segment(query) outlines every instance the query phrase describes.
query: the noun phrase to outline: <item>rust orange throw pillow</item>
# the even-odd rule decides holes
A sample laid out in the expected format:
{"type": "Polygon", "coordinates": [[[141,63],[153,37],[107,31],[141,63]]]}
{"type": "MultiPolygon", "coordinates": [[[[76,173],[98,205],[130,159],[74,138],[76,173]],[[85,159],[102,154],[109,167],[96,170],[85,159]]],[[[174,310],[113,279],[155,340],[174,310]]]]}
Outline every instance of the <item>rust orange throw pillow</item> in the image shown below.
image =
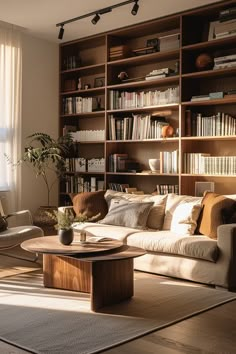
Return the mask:
{"type": "Polygon", "coordinates": [[[96,219],[98,220],[103,219],[107,213],[108,209],[106,201],[104,198],[105,191],[98,191],[94,192],[88,192],[80,193],[74,196],[72,200],[73,202],[73,208],[77,216],[80,213],[84,213],[89,217],[95,216],[100,212],[100,216],[96,219]]]}
{"type": "Polygon", "coordinates": [[[211,192],[207,192],[203,198],[202,203],[203,209],[202,216],[199,228],[199,232],[204,235],[211,237],[209,238],[217,239],[217,227],[224,223],[222,216],[222,210],[233,207],[236,203],[234,200],[218,194],[211,192]]]}

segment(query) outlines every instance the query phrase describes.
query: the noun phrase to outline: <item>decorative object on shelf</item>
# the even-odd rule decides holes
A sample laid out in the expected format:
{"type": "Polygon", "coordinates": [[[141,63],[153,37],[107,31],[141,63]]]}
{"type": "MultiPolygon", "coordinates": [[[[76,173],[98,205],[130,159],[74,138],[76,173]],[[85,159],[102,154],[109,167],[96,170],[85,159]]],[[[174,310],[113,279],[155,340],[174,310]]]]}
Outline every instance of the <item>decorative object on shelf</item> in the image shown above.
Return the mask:
{"type": "Polygon", "coordinates": [[[91,88],[90,84],[85,84],[84,86],[84,90],[90,89],[91,88]]]}
{"type": "Polygon", "coordinates": [[[160,172],[160,159],[149,159],[148,162],[149,162],[149,166],[152,172],[160,172]]]}
{"type": "Polygon", "coordinates": [[[94,79],[94,86],[95,88],[100,87],[104,87],[105,85],[105,77],[98,77],[94,79]]]}
{"type": "Polygon", "coordinates": [[[69,150],[73,143],[73,141],[69,133],[57,139],[54,139],[49,135],[45,133],[35,133],[27,137],[29,140],[29,144],[25,147],[23,156],[15,163],[6,155],[8,162],[14,166],[20,165],[24,163],[33,168],[36,177],[42,177],[47,191],[47,206],[51,205],[50,204],[50,193],[55,182],[64,175],[66,168],[65,164],[66,162],[64,155],[69,152],[69,150]],[[48,174],[51,170],[54,174],[55,178],[51,181],[48,174]]]}
{"type": "Polygon", "coordinates": [[[121,81],[126,80],[130,77],[128,75],[125,71],[121,71],[118,75],[118,77],[121,81]]]}
{"type": "Polygon", "coordinates": [[[214,61],[211,55],[210,55],[206,53],[200,53],[202,54],[198,55],[195,61],[195,65],[196,67],[199,71],[204,70],[208,70],[212,69],[214,65],[214,61]]]}
{"type": "Polygon", "coordinates": [[[174,133],[174,130],[172,126],[170,125],[164,125],[162,128],[162,137],[164,138],[173,137],[174,133]]]}
{"type": "Polygon", "coordinates": [[[77,89],[80,90],[82,89],[82,82],[81,78],[78,78],[77,85],[77,89]]]}
{"type": "Polygon", "coordinates": [[[159,39],[157,38],[151,38],[153,39],[148,39],[146,43],[147,48],[148,47],[151,47],[155,49],[155,51],[159,51],[159,39]]]}

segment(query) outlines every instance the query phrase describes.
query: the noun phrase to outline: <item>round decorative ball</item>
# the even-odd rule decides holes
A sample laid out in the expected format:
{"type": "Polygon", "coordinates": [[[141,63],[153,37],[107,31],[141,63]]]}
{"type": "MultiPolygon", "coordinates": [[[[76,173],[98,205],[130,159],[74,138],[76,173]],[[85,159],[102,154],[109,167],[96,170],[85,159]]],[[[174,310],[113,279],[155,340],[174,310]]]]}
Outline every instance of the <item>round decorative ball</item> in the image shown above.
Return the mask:
{"type": "Polygon", "coordinates": [[[206,53],[202,53],[197,57],[195,61],[195,65],[198,70],[205,70],[212,69],[214,64],[214,60],[213,59],[210,55],[206,53]]]}

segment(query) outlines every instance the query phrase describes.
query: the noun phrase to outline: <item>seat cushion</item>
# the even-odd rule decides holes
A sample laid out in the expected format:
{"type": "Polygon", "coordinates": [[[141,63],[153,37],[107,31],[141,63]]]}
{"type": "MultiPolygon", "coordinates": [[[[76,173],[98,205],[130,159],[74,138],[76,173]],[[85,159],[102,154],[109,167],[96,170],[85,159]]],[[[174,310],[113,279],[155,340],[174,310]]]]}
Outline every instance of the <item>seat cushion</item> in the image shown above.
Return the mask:
{"type": "Polygon", "coordinates": [[[182,236],[172,232],[168,231],[164,231],[150,232],[142,231],[142,232],[130,235],[127,240],[127,244],[131,246],[139,247],[151,252],[173,254],[194,258],[201,259],[213,262],[216,262],[219,252],[216,240],[213,240],[208,237],[204,236],[182,236]]]}
{"type": "Polygon", "coordinates": [[[122,241],[125,243],[128,236],[131,234],[140,232],[140,230],[135,229],[126,227],[110,225],[108,225],[97,223],[82,223],[73,227],[75,231],[79,232],[81,230],[86,230],[86,234],[89,236],[97,236],[102,237],[100,236],[112,238],[122,241]]]}
{"type": "Polygon", "coordinates": [[[29,239],[43,236],[43,231],[41,228],[34,226],[20,226],[16,227],[13,227],[6,230],[0,233],[0,250],[6,248],[10,248],[19,245],[24,241],[29,239]]]}

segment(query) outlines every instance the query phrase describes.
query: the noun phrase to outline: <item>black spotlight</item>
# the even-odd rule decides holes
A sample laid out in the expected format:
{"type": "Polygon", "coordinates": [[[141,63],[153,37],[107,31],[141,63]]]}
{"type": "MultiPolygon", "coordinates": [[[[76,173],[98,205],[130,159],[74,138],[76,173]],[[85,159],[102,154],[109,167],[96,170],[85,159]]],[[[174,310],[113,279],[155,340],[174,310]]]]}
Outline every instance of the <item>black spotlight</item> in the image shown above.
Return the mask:
{"type": "Polygon", "coordinates": [[[132,16],[133,15],[136,15],[138,11],[139,7],[138,2],[138,0],[136,0],[134,5],[131,11],[132,16]]]}
{"type": "Polygon", "coordinates": [[[91,19],[92,24],[96,25],[97,23],[100,19],[100,18],[99,14],[96,14],[92,20],[91,19]]]}
{"type": "Polygon", "coordinates": [[[59,32],[58,39],[62,40],[63,38],[64,33],[64,29],[63,26],[65,25],[61,25],[59,32]]]}

